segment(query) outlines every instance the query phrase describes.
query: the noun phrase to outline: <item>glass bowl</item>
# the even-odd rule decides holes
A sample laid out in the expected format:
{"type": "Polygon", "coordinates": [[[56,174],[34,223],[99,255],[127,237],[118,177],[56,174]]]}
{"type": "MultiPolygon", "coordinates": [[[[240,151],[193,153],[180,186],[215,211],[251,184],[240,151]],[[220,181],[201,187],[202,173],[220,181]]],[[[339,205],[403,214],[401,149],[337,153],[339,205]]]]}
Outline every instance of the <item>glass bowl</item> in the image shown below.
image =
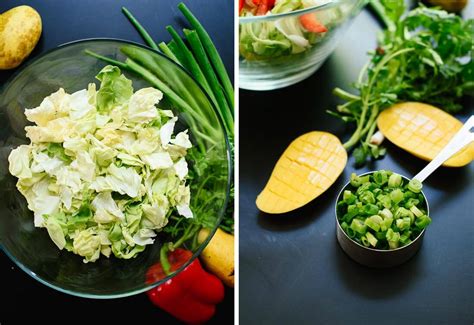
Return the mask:
{"type": "Polygon", "coordinates": [[[333,51],[354,17],[359,13],[367,0],[334,0],[332,1],[323,1],[320,5],[287,13],[259,16],[239,16],[239,88],[251,90],[270,90],[285,87],[298,82],[308,77],[316,71],[333,51]],[[315,16],[317,21],[323,25],[327,31],[323,31],[312,33],[302,27],[301,19],[309,16],[315,16]]]}
{"type": "MultiPolygon", "coordinates": [[[[412,242],[405,246],[389,250],[376,249],[363,246],[349,237],[342,228],[339,222],[337,204],[341,199],[345,190],[351,187],[350,181],[347,184],[343,186],[337,197],[335,206],[336,226],[336,234],[338,242],[345,253],[355,261],[362,265],[374,268],[384,268],[397,266],[406,262],[414,256],[421,247],[425,232],[424,228],[417,237],[412,242]]],[[[426,211],[428,216],[430,215],[428,202],[425,194],[421,191],[424,198],[426,211]]],[[[371,175],[374,171],[365,173],[358,175],[360,176],[371,175]]],[[[401,175],[406,182],[411,181],[408,177],[401,175]]]]}
{"type": "MultiPolygon", "coordinates": [[[[33,213],[28,210],[26,200],[17,190],[15,185],[17,179],[9,174],[7,158],[11,150],[21,144],[29,143],[24,128],[27,123],[23,109],[37,107],[43,98],[62,87],[69,93],[87,88],[88,83],[97,82],[95,76],[107,63],[85,54],[86,49],[90,50],[107,57],[123,61],[125,57],[120,50],[124,48],[133,49],[153,60],[161,68],[162,78],[173,90],[184,98],[192,94],[193,105],[197,105],[201,108],[199,114],[214,126],[213,135],[214,143],[203,141],[206,152],[213,151],[218,165],[215,169],[215,173],[220,173],[219,177],[214,177],[215,182],[207,182],[208,175],[196,175],[192,182],[197,182],[201,188],[211,191],[215,200],[199,207],[191,199],[191,209],[196,212],[200,208],[210,212],[216,217],[207,221],[206,226],[211,229],[209,237],[200,244],[186,242],[193,252],[193,257],[174,274],[178,273],[196,258],[207,244],[219,225],[227,204],[229,193],[231,163],[228,141],[221,121],[215,109],[201,88],[185,70],[161,54],[138,44],[115,39],[96,39],[68,43],[41,56],[25,66],[13,76],[0,92],[0,192],[2,199],[0,203],[0,247],[21,269],[38,281],[62,292],[78,296],[92,298],[116,298],[141,293],[169,279],[172,275],[157,282],[146,283],[145,275],[150,266],[158,262],[161,246],[174,238],[164,232],[159,232],[154,244],[149,246],[134,259],[124,260],[113,257],[107,258],[103,256],[94,263],[83,263],[82,257],[66,251],[60,251],[49,237],[45,228],[35,228],[33,222],[33,213]]],[[[176,124],[176,130],[188,128],[192,143],[199,137],[210,136],[194,121],[196,112],[177,112],[165,96],[159,106],[173,109],[179,117],[180,125],[176,124]]],[[[152,86],[148,81],[137,75],[122,69],[122,73],[132,80],[135,91],[141,88],[152,86]]],[[[193,162],[188,159],[191,170],[193,162]]]]}

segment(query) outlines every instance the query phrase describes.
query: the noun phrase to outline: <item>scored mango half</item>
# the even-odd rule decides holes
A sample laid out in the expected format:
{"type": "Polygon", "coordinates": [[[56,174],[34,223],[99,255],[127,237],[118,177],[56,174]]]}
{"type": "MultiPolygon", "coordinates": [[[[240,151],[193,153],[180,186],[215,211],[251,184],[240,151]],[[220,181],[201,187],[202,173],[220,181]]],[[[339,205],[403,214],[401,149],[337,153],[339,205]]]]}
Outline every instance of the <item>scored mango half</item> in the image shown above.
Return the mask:
{"type": "MultiPolygon", "coordinates": [[[[397,146],[424,160],[431,161],[447,144],[452,138],[461,128],[463,124],[458,120],[449,114],[431,105],[415,102],[406,102],[396,104],[382,112],[379,116],[377,122],[378,128],[386,138],[397,146]]],[[[453,167],[460,167],[469,164],[474,158],[474,143],[471,143],[445,162],[442,166],[453,167]]]]}
{"type": "Polygon", "coordinates": [[[338,138],[330,133],[314,131],[300,136],[289,145],[278,161],[264,189],[257,197],[256,204],[261,211],[273,214],[285,213],[296,209],[308,203],[326,191],[336,180],[345,168],[347,161],[347,153],[338,138]]]}

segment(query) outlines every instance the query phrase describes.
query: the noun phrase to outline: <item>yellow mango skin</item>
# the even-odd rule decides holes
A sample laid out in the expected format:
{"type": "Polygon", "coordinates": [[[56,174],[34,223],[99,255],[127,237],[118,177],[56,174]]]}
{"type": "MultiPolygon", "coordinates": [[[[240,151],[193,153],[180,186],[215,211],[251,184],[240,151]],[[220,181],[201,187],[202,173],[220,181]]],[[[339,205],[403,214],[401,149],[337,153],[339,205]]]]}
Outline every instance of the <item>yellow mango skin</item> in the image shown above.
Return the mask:
{"type": "Polygon", "coordinates": [[[336,180],[345,168],[347,161],[347,153],[337,137],[326,132],[313,131],[300,136],[289,145],[278,161],[264,189],[257,197],[256,204],[261,211],[272,214],[279,214],[288,212],[304,206],[327,190],[336,180]]]}
{"type": "Polygon", "coordinates": [[[11,9],[0,15],[0,70],[12,69],[20,65],[33,50],[39,40],[42,30],[42,23],[41,18],[36,10],[28,6],[23,5],[11,9]]]}
{"type": "MultiPolygon", "coordinates": [[[[218,228],[211,240],[201,253],[200,257],[207,269],[221,279],[228,287],[234,287],[234,236],[225,232],[218,228]]],[[[204,227],[198,234],[198,242],[201,243],[209,236],[210,231],[204,227]]]]}
{"type": "MultiPolygon", "coordinates": [[[[449,114],[431,105],[415,102],[406,102],[396,104],[382,112],[379,116],[377,122],[378,127],[385,137],[397,146],[424,160],[431,161],[453,137],[463,124],[458,120],[449,114]]],[[[474,143],[471,143],[445,162],[442,166],[453,167],[460,167],[469,164],[474,158],[474,143]]]]}

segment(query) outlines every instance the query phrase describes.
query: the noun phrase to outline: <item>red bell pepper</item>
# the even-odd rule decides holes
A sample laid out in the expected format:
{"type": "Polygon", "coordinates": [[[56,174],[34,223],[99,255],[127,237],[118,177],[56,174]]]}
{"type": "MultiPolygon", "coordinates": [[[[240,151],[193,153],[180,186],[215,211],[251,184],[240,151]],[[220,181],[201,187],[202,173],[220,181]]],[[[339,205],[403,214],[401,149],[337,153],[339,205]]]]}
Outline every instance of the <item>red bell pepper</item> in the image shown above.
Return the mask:
{"type": "MultiPolygon", "coordinates": [[[[179,273],[164,283],[152,289],[147,292],[148,296],[152,302],[178,319],[189,324],[201,324],[209,320],[215,314],[216,304],[222,301],[224,297],[224,287],[220,279],[204,270],[201,265],[199,259],[196,259],[179,273]]],[[[168,259],[170,270],[172,273],[183,266],[192,256],[192,252],[181,248],[178,248],[168,254],[168,259]]],[[[162,263],[158,263],[150,267],[146,275],[147,283],[152,283],[164,278],[166,273],[162,263]]]]}
{"type": "Polygon", "coordinates": [[[239,15],[242,10],[244,6],[244,0],[239,0],[239,15]]]}
{"type": "Polygon", "coordinates": [[[300,22],[305,29],[310,32],[317,33],[322,33],[327,31],[327,28],[317,20],[316,15],[313,13],[307,13],[309,14],[304,14],[299,17],[300,22]]]}

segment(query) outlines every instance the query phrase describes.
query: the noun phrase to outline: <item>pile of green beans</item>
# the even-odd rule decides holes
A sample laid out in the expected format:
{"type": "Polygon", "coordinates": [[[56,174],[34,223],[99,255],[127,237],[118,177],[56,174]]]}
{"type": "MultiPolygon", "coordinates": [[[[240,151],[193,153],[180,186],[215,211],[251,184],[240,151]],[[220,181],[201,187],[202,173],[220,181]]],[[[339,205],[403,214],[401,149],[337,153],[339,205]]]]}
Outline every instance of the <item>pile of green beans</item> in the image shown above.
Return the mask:
{"type": "Polygon", "coordinates": [[[351,175],[350,184],[343,192],[337,204],[337,216],[340,226],[351,239],[366,247],[388,250],[405,246],[411,243],[432,221],[427,213],[425,198],[421,192],[422,184],[416,180],[407,181],[400,175],[384,169],[370,174],[358,176],[354,173],[351,175]]]}

